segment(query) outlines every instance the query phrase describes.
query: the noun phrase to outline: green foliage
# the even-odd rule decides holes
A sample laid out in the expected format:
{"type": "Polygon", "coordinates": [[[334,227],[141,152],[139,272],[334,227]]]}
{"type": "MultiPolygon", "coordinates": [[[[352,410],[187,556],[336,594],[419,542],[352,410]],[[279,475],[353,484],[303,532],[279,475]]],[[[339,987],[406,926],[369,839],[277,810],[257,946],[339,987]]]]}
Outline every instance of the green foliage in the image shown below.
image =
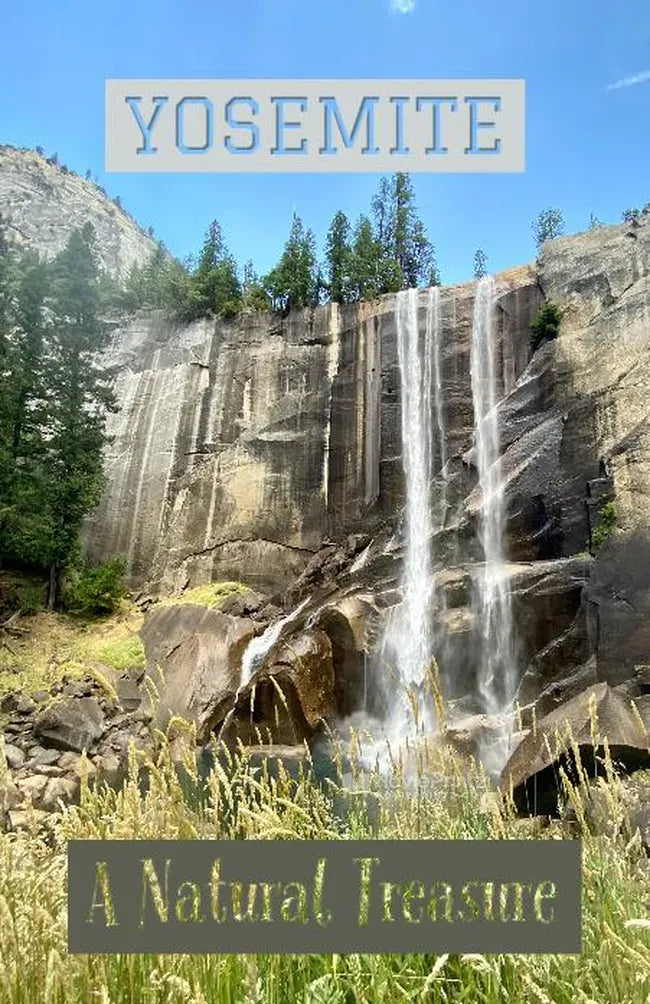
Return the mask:
{"type": "Polygon", "coordinates": [[[260,278],[249,260],[240,275],[237,264],[225,244],[219,222],[211,222],[196,261],[177,262],[160,243],[147,263],[133,265],[121,289],[117,290],[106,276],[100,281],[100,304],[108,311],[114,307],[130,312],[145,308],[161,309],[181,323],[208,316],[233,318],[243,310],[282,311],[311,307],[327,299],[339,303],[351,303],[414,286],[441,284],[434,251],[416,211],[414,189],[409,174],[401,173],[382,179],[372,205],[374,224],[363,215],[353,230],[344,212],[336,212],[327,235],[323,268],[318,266],[315,235],[295,213],[280,260],[268,274],[260,278]]]}
{"type": "Polygon", "coordinates": [[[552,303],[546,303],[541,307],[537,317],[530,325],[531,331],[531,348],[534,353],[546,340],[547,342],[556,338],[559,332],[560,320],[560,313],[558,307],[552,303]]]}
{"type": "Polygon", "coordinates": [[[319,278],[316,260],[315,238],[313,232],[305,228],[301,218],[294,214],[290,231],[281,259],[275,267],[263,280],[263,284],[269,295],[274,309],[284,312],[315,305],[319,298],[319,278]]]}
{"type": "Polygon", "coordinates": [[[380,242],[375,237],[370,219],[366,216],[360,216],[354,231],[350,269],[350,298],[355,301],[372,299],[380,295],[382,289],[381,248],[380,242]]]}
{"type": "Polygon", "coordinates": [[[229,581],[218,581],[195,587],[180,594],[167,597],[162,601],[162,605],[178,605],[193,604],[212,608],[217,607],[228,597],[246,592],[248,587],[244,583],[229,581]]]}
{"type": "Polygon", "coordinates": [[[95,567],[87,567],[78,572],[73,572],[65,589],[64,598],[66,607],[72,612],[86,615],[101,616],[114,612],[125,595],[125,563],[120,557],[105,562],[95,567]]]}
{"type": "Polygon", "coordinates": [[[216,220],[209,225],[199,257],[197,267],[192,276],[190,286],[190,311],[197,317],[211,315],[225,317],[233,317],[242,307],[242,290],[237,274],[237,265],[225,244],[220,226],[216,220]]]}
{"type": "Polygon", "coordinates": [[[615,528],[617,520],[617,514],[616,505],[613,501],[604,504],[600,510],[597,524],[592,533],[592,550],[598,551],[609,537],[615,528]]]}
{"type": "Polygon", "coordinates": [[[540,212],[532,226],[537,249],[539,252],[546,241],[552,240],[562,235],[565,229],[564,218],[561,210],[554,208],[549,208],[540,212]]]}
{"type": "Polygon", "coordinates": [[[380,249],[380,273],[381,292],[395,292],[401,289],[420,286],[430,281],[431,277],[437,275],[434,250],[427,236],[424,226],[417,213],[414,189],[409,175],[399,171],[390,178],[383,178],[372,203],[375,220],[375,236],[380,249]]]}
{"type": "Polygon", "coordinates": [[[622,218],[623,222],[628,223],[632,223],[638,221],[642,214],[640,209],[636,208],[631,208],[625,210],[622,214],[622,218]]]}
{"type": "Polygon", "coordinates": [[[474,276],[475,280],[479,280],[487,275],[487,257],[481,248],[476,250],[474,257],[474,276]]]}
{"type": "Polygon", "coordinates": [[[122,672],[128,669],[135,669],[144,668],[146,661],[144,646],[140,638],[136,633],[123,638],[106,641],[95,646],[94,653],[98,661],[118,671],[122,672]]]}
{"type": "Polygon", "coordinates": [[[343,303],[350,302],[352,295],[352,249],[350,245],[350,225],[346,215],[339,211],[335,215],[330,226],[326,241],[326,263],[327,283],[330,300],[337,303],[343,303]]]}
{"type": "Polygon", "coordinates": [[[102,484],[102,458],[106,412],[115,406],[107,380],[97,367],[96,356],[108,337],[100,318],[100,279],[94,251],[94,233],[88,224],[80,231],[72,231],[67,247],[47,266],[32,254],[20,257],[6,244],[0,248],[0,548],[5,559],[21,565],[51,570],[51,602],[57,602],[60,576],[77,558],[81,525],[86,514],[99,500],[102,484]]]}
{"type": "Polygon", "coordinates": [[[242,286],[243,305],[245,309],[263,312],[269,310],[270,304],[270,300],[257,273],[254,268],[253,262],[249,260],[244,267],[242,286]]]}

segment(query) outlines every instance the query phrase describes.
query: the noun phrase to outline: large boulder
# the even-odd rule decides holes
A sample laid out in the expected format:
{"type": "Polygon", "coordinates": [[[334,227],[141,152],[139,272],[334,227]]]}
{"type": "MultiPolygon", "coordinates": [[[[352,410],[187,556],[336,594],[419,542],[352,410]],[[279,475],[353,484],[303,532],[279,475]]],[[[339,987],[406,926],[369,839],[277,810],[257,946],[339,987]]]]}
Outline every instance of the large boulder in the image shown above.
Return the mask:
{"type": "Polygon", "coordinates": [[[155,688],[154,723],[164,729],[173,715],[195,723],[199,739],[206,738],[214,726],[224,718],[231,706],[240,683],[242,656],[247,645],[259,629],[250,619],[225,614],[218,610],[190,604],[156,606],[147,616],[140,633],[145,649],[147,666],[144,689],[155,688]]]}
{"type": "Polygon", "coordinates": [[[34,722],[34,733],[46,745],[58,749],[79,752],[91,749],[93,745],[103,734],[106,726],[104,714],[97,699],[93,697],[66,697],[57,700],[37,716],[34,722]]]}
{"type": "Polygon", "coordinates": [[[334,671],[331,642],[325,632],[316,628],[291,633],[271,648],[267,656],[257,668],[250,683],[242,690],[238,698],[235,712],[229,720],[223,738],[231,741],[236,737],[247,743],[266,742],[296,744],[310,738],[322,720],[333,716],[336,711],[334,671]]]}
{"type": "Polygon", "coordinates": [[[554,710],[535,725],[516,748],[503,770],[502,788],[512,791],[515,803],[522,811],[535,813],[555,810],[561,788],[559,767],[575,780],[575,756],[577,750],[584,769],[593,774],[600,773],[606,745],[616,765],[632,769],[650,766],[650,732],[644,706],[635,702],[625,691],[614,689],[604,682],[592,686],[554,710]]]}

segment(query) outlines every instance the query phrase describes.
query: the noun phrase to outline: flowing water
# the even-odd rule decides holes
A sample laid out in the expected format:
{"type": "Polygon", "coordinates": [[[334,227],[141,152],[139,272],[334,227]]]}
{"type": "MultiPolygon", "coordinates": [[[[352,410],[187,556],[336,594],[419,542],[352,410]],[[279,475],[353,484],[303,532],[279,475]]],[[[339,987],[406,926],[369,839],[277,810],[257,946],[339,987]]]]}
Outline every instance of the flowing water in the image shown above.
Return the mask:
{"type": "Polygon", "coordinates": [[[262,634],[252,638],[243,653],[240,674],[240,681],[230,710],[224,720],[218,734],[219,740],[230,722],[235,712],[238,701],[241,694],[251,682],[256,671],[262,664],[266,656],[280,639],[285,628],[296,619],[309,601],[309,596],[288,614],[270,623],[262,634]]]}
{"type": "Polygon", "coordinates": [[[479,576],[476,604],[481,628],[478,679],[479,694],[486,714],[500,714],[507,709],[514,691],[514,668],[512,610],[505,559],[504,528],[505,519],[504,488],[500,470],[497,404],[497,381],[493,325],[495,297],[495,283],[490,276],[477,283],[471,351],[471,378],[475,420],[475,445],[481,503],[479,534],[484,560],[479,576]]]}
{"type": "Polygon", "coordinates": [[[401,580],[402,601],[389,621],[382,647],[382,654],[386,661],[397,669],[397,698],[394,702],[388,731],[400,738],[413,732],[416,718],[419,726],[428,724],[430,712],[425,699],[425,682],[434,647],[432,621],[435,583],[433,566],[432,539],[434,528],[431,485],[437,446],[439,457],[444,454],[440,362],[440,296],[438,288],[426,293],[426,318],[422,333],[418,324],[419,291],[412,289],[398,293],[396,297],[397,346],[400,377],[402,455],[405,483],[404,538],[404,557],[401,580]]]}

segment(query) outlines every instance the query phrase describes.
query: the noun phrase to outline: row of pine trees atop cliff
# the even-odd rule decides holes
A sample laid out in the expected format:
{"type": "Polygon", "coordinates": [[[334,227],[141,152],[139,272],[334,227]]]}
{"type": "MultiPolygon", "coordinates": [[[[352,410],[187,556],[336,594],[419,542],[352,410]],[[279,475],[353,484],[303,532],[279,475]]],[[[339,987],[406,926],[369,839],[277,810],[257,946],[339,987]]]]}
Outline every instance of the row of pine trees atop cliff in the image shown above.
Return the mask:
{"type": "Polygon", "coordinates": [[[336,212],[327,234],[324,261],[319,264],[314,234],[295,213],[280,260],[268,274],[259,277],[251,262],[246,263],[241,276],[236,262],[226,246],[219,224],[215,220],[209,227],[198,258],[183,265],[169,257],[161,246],[147,265],[134,267],[128,278],[121,303],[129,309],[144,306],[161,307],[185,321],[209,315],[231,317],[246,309],[287,311],[316,305],[323,302],[353,303],[406,288],[436,284],[440,281],[433,248],[417,210],[412,182],[407,174],[399,173],[382,180],[372,203],[371,216],[363,215],[353,225],[343,212],[336,212]]]}

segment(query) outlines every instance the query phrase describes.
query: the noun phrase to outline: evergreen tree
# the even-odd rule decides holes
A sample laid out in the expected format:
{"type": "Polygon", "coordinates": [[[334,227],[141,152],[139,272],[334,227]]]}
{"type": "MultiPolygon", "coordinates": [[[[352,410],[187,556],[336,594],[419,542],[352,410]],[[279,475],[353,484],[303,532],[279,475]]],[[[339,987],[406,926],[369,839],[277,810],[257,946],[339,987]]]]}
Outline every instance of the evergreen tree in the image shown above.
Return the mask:
{"type": "Polygon", "coordinates": [[[349,302],[352,296],[351,281],[352,255],[350,244],[350,225],[346,215],[339,210],[335,215],[329,229],[326,242],[326,268],[327,272],[326,283],[330,298],[333,302],[342,303],[349,302]]]}
{"type": "Polygon", "coordinates": [[[379,241],[375,238],[371,222],[367,216],[361,216],[355,228],[351,256],[351,299],[356,300],[364,300],[376,298],[381,293],[381,246],[379,241]]]}
{"type": "Polygon", "coordinates": [[[242,285],[243,304],[245,308],[251,310],[264,311],[268,310],[270,305],[269,298],[263,287],[262,283],[254,267],[253,263],[250,259],[244,265],[242,285]]]}
{"type": "Polygon", "coordinates": [[[483,278],[487,275],[487,257],[480,247],[475,253],[474,258],[474,277],[477,281],[483,278]]]}
{"type": "Polygon", "coordinates": [[[372,204],[375,221],[375,234],[381,248],[381,292],[394,292],[400,289],[420,286],[430,283],[431,277],[437,275],[433,248],[427,236],[425,228],[417,214],[414,189],[409,175],[399,172],[390,179],[383,178],[372,204]]]}
{"type": "Polygon", "coordinates": [[[79,537],[84,517],[99,502],[103,479],[102,451],[106,440],[105,431],[106,412],[115,408],[114,399],[106,379],[97,364],[96,355],[104,345],[107,337],[99,317],[98,274],[92,228],[88,223],[83,229],[72,233],[65,248],[53,262],[51,301],[52,329],[44,398],[46,409],[44,424],[45,451],[43,459],[44,488],[42,532],[42,552],[50,570],[49,606],[53,607],[59,600],[63,573],[78,557],[79,537]]]}
{"type": "Polygon", "coordinates": [[[12,415],[14,352],[12,341],[13,274],[14,264],[14,256],[6,239],[2,226],[0,224],[0,561],[3,555],[3,541],[6,535],[6,528],[10,515],[10,489],[13,472],[12,459],[12,415]]]}
{"type": "Polygon", "coordinates": [[[563,214],[559,209],[549,208],[541,211],[532,226],[537,249],[539,252],[546,241],[555,239],[563,234],[565,228],[563,214]]]}
{"type": "Polygon", "coordinates": [[[264,286],[271,298],[274,309],[285,311],[311,306],[317,303],[319,298],[319,282],[316,261],[315,238],[313,232],[305,228],[300,218],[294,213],[290,233],[280,261],[263,281],[264,286]]]}
{"type": "Polygon", "coordinates": [[[191,282],[190,310],[196,316],[214,315],[228,317],[232,317],[242,308],[242,291],[237,272],[236,262],[228,250],[224,242],[220,225],[215,219],[209,226],[191,282]]]}

